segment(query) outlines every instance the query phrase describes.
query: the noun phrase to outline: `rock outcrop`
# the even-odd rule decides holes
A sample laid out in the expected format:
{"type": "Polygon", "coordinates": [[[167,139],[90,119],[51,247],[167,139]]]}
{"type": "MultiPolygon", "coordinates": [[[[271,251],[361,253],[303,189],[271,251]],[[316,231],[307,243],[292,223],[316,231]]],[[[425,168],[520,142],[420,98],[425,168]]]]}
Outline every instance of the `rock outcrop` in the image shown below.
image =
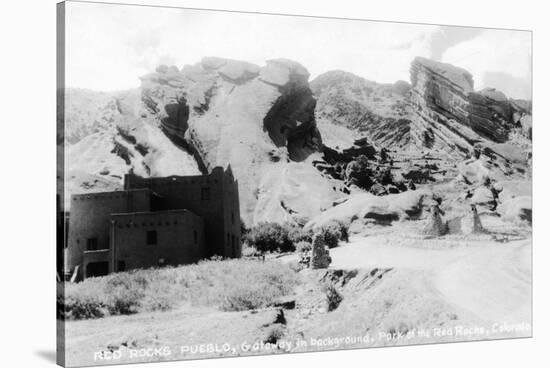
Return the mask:
{"type": "Polygon", "coordinates": [[[58,149],[65,149],[67,184],[70,193],[117,189],[124,175],[131,171],[142,176],[190,175],[230,164],[239,184],[242,218],[249,225],[262,221],[292,221],[327,217],[347,206],[344,202],[356,194],[366,194],[364,206],[356,212],[361,221],[387,223],[410,216],[417,218],[422,206],[412,202],[412,208],[396,210],[391,207],[395,196],[424,185],[455,178],[460,185],[480,184],[487,178],[500,181],[530,177],[532,123],[530,101],[509,99],[494,88],[475,91],[471,74],[460,68],[418,57],[411,65],[411,84],[402,80],[392,84],[379,84],[342,71],[326,72],[309,84],[309,73],[305,67],[288,59],[269,59],[263,67],[242,61],[207,56],[195,64],[182,67],[160,66],[154,72],[142,77],[140,89],[117,93],[97,93],[80,90],[67,90],[65,102],[65,135],[58,137],[58,149]]]}
{"type": "MultiPolygon", "coordinates": [[[[65,89],[66,108],[65,129],[65,137],[59,141],[59,149],[64,150],[65,158],[65,187],[69,193],[79,193],[116,190],[121,189],[124,175],[130,171],[144,177],[178,175],[192,175],[200,173],[197,164],[191,155],[177,147],[158,128],[156,122],[144,117],[145,111],[142,105],[139,90],[133,90],[111,94],[74,89],[65,89]]],[[[70,206],[70,196],[66,196],[66,209],[70,206]]]]}
{"type": "Polygon", "coordinates": [[[471,211],[467,215],[462,218],[461,223],[461,229],[463,234],[481,234],[485,232],[485,230],[482,225],[477,209],[476,205],[471,205],[471,211]]]}
{"type": "Polygon", "coordinates": [[[422,235],[429,236],[433,236],[438,237],[446,234],[448,229],[441,216],[441,211],[438,205],[433,205],[430,210],[430,214],[422,231],[422,235]]]}
{"type": "Polygon", "coordinates": [[[322,236],[320,234],[316,234],[313,238],[312,242],[312,246],[310,262],[309,267],[312,269],[319,269],[328,268],[328,267],[332,261],[328,250],[322,236]]]}
{"type": "Polygon", "coordinates": [[[305,68],[296,62],[284,59],[269,60],[263,67],[240,61],[209,57],[196,64],[184,67],[179,71],[174,67],[163,67],[142,78],[142,99],[150,115],[158,120],[162,129],[176,144],[192,152],[203,171],[208,171],[217,166],[230,164],[239,181],[242,217],[246,222],[251,223],[268,213],[271,221],[287,219],[292,213],[310,217],[328,205],[335,196],[334,185],[323,178],[310,162],[322,149],[321,135],[317,129],[314,112],[316,103],[308,84],[309,74],[305,68]],[[284,190],[284,186],[295,186],[294,182],[300,184],[295,191],[284,190]],[[306,203],[306,194],[313,203],[306,203]],[[311,197],[312,190],[319,194],[311,197]]]}
{"type": "Polygon", "coordinates": [[[315,112],[317,123],[327,145],[332,148],[343,149],[352,144],[358,138],[367,137],[369,141],[380,147],[405,148],[409,145],[410,112],[407,102],[408,95],[411,87],[409,83],[400,80],[394,84],[380,84],[343,71],[330,71],[319,76],[311,82],[311,87],[317,100],[317,106],[315,112]]]}
{"type": "Polygon", "coordinates": [[[416,57],[411,66],[411,80],[412,84],[411,101],[415,107],[414,112],[421,119],[414,119],[417,123],[421,120],[417,127],[419,141],[425,146],[431,148],[435,146],[447,146],[451,148],[449,152],[454,151],[467,153],[474,144],[481,142],[485,139],[491,142],[501,143],[507,141],[511,130],[518,126],[514,119],[514,114],[519,112],[522,116],[527,112],[522,103],[513,103],[501,92],[488,87],[476,93],[471,73],[453,65],[436,62],[428,59],[416,57]]]}

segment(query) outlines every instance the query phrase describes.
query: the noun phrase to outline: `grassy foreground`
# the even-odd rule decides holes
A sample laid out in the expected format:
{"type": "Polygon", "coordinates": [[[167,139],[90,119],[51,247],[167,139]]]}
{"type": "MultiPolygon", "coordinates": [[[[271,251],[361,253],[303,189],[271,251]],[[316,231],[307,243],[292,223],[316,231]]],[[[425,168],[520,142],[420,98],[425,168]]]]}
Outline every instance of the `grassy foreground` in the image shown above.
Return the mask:
{"type": "Polygon", "coordinates": [[[224,311],[235,311],[261,308],[269,305],[279,298],[291,293],[298,282],[298,275],[286,265],[278,262],[264,262],[253,260],[234,259],[236,260],[208,260],[192,265],[132,271],[114,274],[103,277],[91,278],[77,284],[66,284],[64,307],[64,317],[68,320],[98,318],[110,315],[130,314],[147,311],[168,310],[178,305],[185,304],[215,307],[224,311]]]}

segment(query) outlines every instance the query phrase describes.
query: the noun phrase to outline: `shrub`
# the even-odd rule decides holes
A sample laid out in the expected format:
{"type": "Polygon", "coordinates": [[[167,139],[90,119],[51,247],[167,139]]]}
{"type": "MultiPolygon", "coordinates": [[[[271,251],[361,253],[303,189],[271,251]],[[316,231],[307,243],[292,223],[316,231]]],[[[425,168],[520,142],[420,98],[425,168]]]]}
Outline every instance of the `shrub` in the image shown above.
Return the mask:
{"type": "Polygon", "coordinates": [[[292,248],[293,245],[288,238],[288,232],[281,224],[272,222],[262,222],[250,229],[250,230],[246,237],[248,245],[252,246],[262,253],[270,252],[283,251],[292,248]]]}
{"type": "Polygon", "coordinates": [[[245,242],[247,234],[248,234],[249,230],[249,229],[246,225],[242,218],[240,218],[241,237],[241,241],[244,242],[245,242]]]}
{"type": "Polygon", "coordinates": [[[227,291],[223,303],[222,301],[221,309],[225,311],[239,311],[257,309],[265,306],[273,299],[273,295],[278,293],[272,289],[270,290],[263,288],[259,288],[249,284],[238,286],[227,291]]]}
{"type": "Polygon", "coordinates": [[[322,237],[322,238],[329,248],[333,248],[338,246],[338,241],[349,241],[349,226],[345,223],[337,220],[333,220],[319,228],[317,231],[317,234],[322,237]]]}
{"type": "Polygon", "coordinates": [[[96,298],[89,295],[82,295],[78,296],[72,295],[65,296],[64,311],[63,316],[68,320],[73,319],[82,319],[99,318],[105,316],[105,309],[103,303],[96,298]]]}
{"type": "Polygon", "coordinates": [[[266,338],[264,341],[264,343],[276,344],[284,335],[284,331],[282,327],[277,325],[273,327],[272,327],[268,333],[266,338]]]}
{"type": "Polygon", "coordinates": [[[327,304],[327,310],[330,312],[338,308],[338,307],[343,299],[343,296],[339,293],[334,285],[330,284],[328,284],[325,288],[325,292],[327,304]]]}
{"type": "Polygon", "coordinates": [[[242,257],[245,258],[252,258],[260,256],[261,254],[257,249],[251,246],[246,246],[246,244],[245,244],[242,249],[242,257]]]}
{"type": "Polygon", "coordinates": [[[109,278],[106,284],[104,291],[107,296],[106,304],[111,315],[124,314],[132,314],[137,312],[138,310],[140,300],[144,298],[145,294],[144,292],[147,286],[148,282],[146,278],[139,274],[129,273],[118,273],[109,278]]]}
{"type": "Polygon", "coordinates": [[[162,311],[167,310],[179,304],[187,304],[216,307],[225,310],[240,310],[260,308],[270,305],[276,300],[291,293],[298,282],[298,276],[289,266],[278,262],[263,262],[255,260],[233,259],[229,260],[206,260],[193,265],[157,269],[137,270],[100,277],[87,279],[79,284],[65,284],[65,300],[60,300],[61,314],[68,320],[98,318],[108,315],[139,313],[145,311],[162,311]],[[254,280],[252,287],[250,280],[254,280]]]}
{"type": "Polygon", "coordinates": [[[312,250],[312,246],[311,242],[305,241],[301,241],[296,244],[296,250],[300,253],[306,253],[311,251],[312,250]]]}
{"type": "Polygon", "coordinates": [[[298,261],[294,261],[288,262],[288,265],[290,269],[297,273],[301,271],[307,267],[307,265],[299,260],[298,261]]]}
{"type": "Polygon", "coordinates": [[[303,269],[308,267],[311,259],[312,249],[312,245],[310,242],[302,241],[297,244],[296,243],[296,248],[299,253],[300,258],[299,259],[297,263],[297,265],[291,265],[292,268],[297,272],[301,271],[303,269]]]}
{"type": "Polygon", "coordinates": [[[288,235],[291,242],[296,245],[301,242],[307,242],[311,243],[314,233],[313,235],[313,230],[310,229],[306,230],[304,228],[297,225],[289,225],[289,233],[288,235]]]}
{"type": "Polygon", "coordinates": [[[262,222],[250,229],[246,236],[246,243],[263,253],[270,252],[287,252],[295,250],[295,244],[301,241],[311,241],[312,232],[303,230],[300,226],[289,223],[281,224],[273,222],[262,222]]]}

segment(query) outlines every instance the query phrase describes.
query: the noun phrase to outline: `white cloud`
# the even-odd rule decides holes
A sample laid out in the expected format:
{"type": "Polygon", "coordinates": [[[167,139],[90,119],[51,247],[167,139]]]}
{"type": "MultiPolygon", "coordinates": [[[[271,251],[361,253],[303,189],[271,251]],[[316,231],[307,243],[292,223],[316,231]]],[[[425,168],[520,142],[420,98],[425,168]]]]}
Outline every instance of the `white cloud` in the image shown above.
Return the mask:
{"type": "Polygon", "coordinates": [[[160,63],[173,63],[179,66],[196,63],[204,56],[211,55],[245,60],[262,65],[268,59],[282,57],[293,59],[307,67],[313,77],[328,70],[341,69],[381,82],[393,82],[399,79],[409,80],[409,64],[415,55],[430,56],[430,37],[440,29],[436,26],[296,17],[129,6],[69,2],[67,8],[67,85],[98,90],[109,90],[130,88],[139,86],[138,77],[152,70],[160,63]]]}
{"type": "Polygon", "coordinates": [[[506,95],[516,98],[525,98],[530,99],[531,81],[531,33],[524,31],[496,30],[487,30],[474,39],[459,44],[446,50],[442,57],[442,61],[462,67],[471,72],[474,78],[475,89],[481,89],[487,87],[493,87],[503,91],[506,95]]]}

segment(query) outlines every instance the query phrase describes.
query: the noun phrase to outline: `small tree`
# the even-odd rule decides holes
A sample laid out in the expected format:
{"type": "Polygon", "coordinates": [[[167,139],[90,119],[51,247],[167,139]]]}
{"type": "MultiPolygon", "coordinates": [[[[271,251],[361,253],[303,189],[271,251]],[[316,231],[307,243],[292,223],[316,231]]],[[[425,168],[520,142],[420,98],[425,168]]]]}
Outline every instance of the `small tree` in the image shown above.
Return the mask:
{"type": "Polygon", "coordinates": [[[279,252],[294,251],[294,245],[289,237],[289,228],[274,222],[262,222],[250,229],[246,236],[246,240],[248,244],[254,247],[259,251],[263,253],[270,252],[279,252]]]}
{"type": "Polygon", "coordinates": [[[317,234],[322,237],[325,243],[329,248],[333,248],[337,247],[340,240],[347,242],[349,241],[349,236],[348,225],[342,221],[334,220],[324,225],[317,230],[317,234]]]}

